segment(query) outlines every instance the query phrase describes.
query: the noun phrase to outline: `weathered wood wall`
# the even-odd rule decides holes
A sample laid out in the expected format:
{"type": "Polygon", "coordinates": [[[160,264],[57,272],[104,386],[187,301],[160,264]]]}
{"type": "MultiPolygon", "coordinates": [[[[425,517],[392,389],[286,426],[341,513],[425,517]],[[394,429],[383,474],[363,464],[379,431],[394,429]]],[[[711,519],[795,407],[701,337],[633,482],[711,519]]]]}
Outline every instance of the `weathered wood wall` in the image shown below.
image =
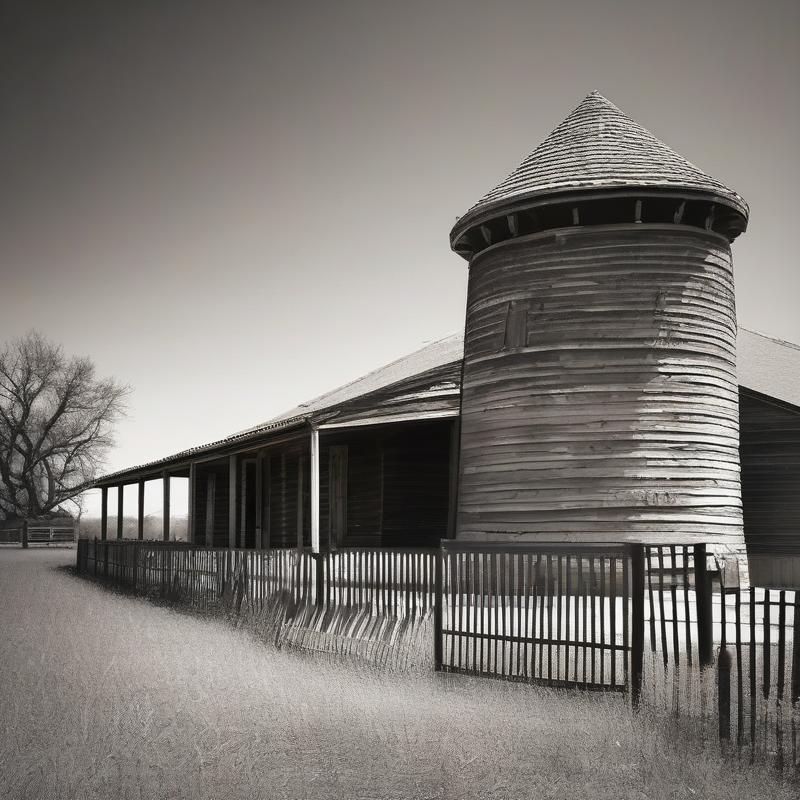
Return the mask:
{"type": "Polygon", "coordinates": [[[447,536],[447,519],[449,496],[449,439],[452,420],[395,424],[358,430],[350,429],[325,434],[321,439],[320,458],[320,510],[321,540],[324,546],[329,543],[329,448],[335,445],[348,447],[347,516],[347,534],[343,546],[405,546],[412,547],[433,546],[447,536]]]}
{"type": "Polygon", "coordinates": [[[350,422],[361,422],[378,423],[382,420],[403,417],[421,419],[427,416],[451,414],[455,416],[458,410],[461,363],[459,359],[450,363],[436,366],[421,373],[398,381],[380,389],[352,399],[319,414],[317,419],[321,423],[346,424],[350,422]]]}
{"type": "Polygon", "coordinates": [[[320,536],[323,547],[330,545],[329,503],[330,491],[329,469],[330,447],[334,445],[347,446],[346,534],[342,546],[379,546],[381,541],[382,465],[381,441],[376,429],[349,431],[323,435],[320,441],[320,536]]]}
{"type": "Polygon", "coordinates": [[[700,229],[677,225],[632,224],[567,229],[522,237],[488,248],[471,261],[467,307],[457,536],[468,539],[547,538],[584,540],[704,541],[743,547],[738,451],[738,404],[735,359],[736,324],[730,247],[723,237],[700,229]]]}
{"type": "Polygon", "coordinates": [[[207,517],[208,507],[207,500],[208,476],[214,474],[213,531],[213,547],[228,547],[228,464],[227,459],[219,462],[205,462],[197,465],[195,479],[195,500],[193,512],[194,537],[195,543],[202,544],[206,542],[207,517]]]}
{"type": "Polygon", "coordinates": [[[741,472],[745,535],[751,580],[755,585],[800,588],[800,410],[742,388],[740,394],[741,472]]]}
{"type": "Polygon", "coordinates": [[[310,464],[307,445],[302,442],[282,448],[268,451],[269,471],[269,525],[270,547],[294,547],[298,545],[298,523],[302,528],[302,536],[303,546],[310,546],[310,464]],[[299,502],[299,490],[303,500],[299,502]],[[300,475],[302,470],[302,487],[300,475]]]}
{"type": "Polygon", "coordinates": [[[449,487],[449,448],[451,422],[410,425],[405,431],[388,430],[383,442],[383,513],[381,542],[383,546],[432,546],[447,535],[449,487]]]}

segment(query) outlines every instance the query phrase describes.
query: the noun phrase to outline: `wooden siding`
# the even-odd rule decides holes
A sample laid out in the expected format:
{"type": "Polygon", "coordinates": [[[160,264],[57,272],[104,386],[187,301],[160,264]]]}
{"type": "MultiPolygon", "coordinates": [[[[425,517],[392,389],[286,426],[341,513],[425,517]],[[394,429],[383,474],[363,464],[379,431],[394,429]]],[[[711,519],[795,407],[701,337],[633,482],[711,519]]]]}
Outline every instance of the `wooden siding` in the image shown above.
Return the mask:
{"type": "Polygon", "coordinates": [[[584,540],[706,541],[742,547],[742,528],[739,472],[734,293],[730,248],[724,238],[694,227],[640,224],[623,226],[566,229],[514,240],[489,248],[471,261],[467,307],[457,536],[461,538],[558,538],[584,540]],[[509,307],[528,303],[524,347],[504,347],[509,307]]]}
{"type": "MultiPolygon", "coordinates": [[[[344,546],[372,546],[379,545],[381,540],[382,490],[381,484],[382,468],[382,457],[381,442],[374,432],[370,432],[343,438],[348,447],[347,502],[347,531],[344,542],[344,546]]],[[[328,485],[328,476],[327,471],[321,480],[328,485]]],[[[327,514],[324,527],[329,527],[327,514]]]]}
{"type": "Polygon", "coordinates": [[[353,399],[344,404],[315,414],[315,421],[321,425],[341,425],[351,423],[374,424],[400,417],[424,417],[428,415],[457,414],[460,394],[461,362],[456,361],[442,366],[438,366],[422,373],[353,399]]]}
{"type": "Polygon", "coordinates": [[[447,535],[447,524],[449,493],[449,440],[452,422],[448,420],[397,424],[382,427],[332,432],[321,437],[320,460],[320,503],[321,541],[324,548],[330,544],[329,533],[329,454],[331,446],[346,446],[348,454],[347,487],[347,532],[342,546],[432,546],[447,535]]]}
{"type": "Polygon", "coordinates": [[[197,541],[204,543],[207,529],[208,510],[207,495],[209,474],[213,474],[215,478],[213,504],[213,547],[228,547],[228,496],[229,492],[228,473],[228,462],[225,460],[220,462],[201,463],[196,466],[196,488],[193,515],[197,541]]]}
{"type": "Polygon", "coordinates": [[[782,576],[785,571],[764,559],[770,555],[781,561],[800,556],[800,409],[742,389],[740,394],[741,470],[745,540],[751,565],[751,579],[759,585],[786,585],[782,576]]]}
{"type": "Polygon", "coordinates": [[[302,540],[304,546],[310,546],[310,480],[308,448],[295,445],[282,449],[268,452],[270,485],[269,490],[270,503],[269,507],[270,547],[296,547],[298,543],[298,520],[302,519],[302,540]],[[302,512],[298,514],[299,471],[301,467],[303,472],[302,489],[302,512]]]}

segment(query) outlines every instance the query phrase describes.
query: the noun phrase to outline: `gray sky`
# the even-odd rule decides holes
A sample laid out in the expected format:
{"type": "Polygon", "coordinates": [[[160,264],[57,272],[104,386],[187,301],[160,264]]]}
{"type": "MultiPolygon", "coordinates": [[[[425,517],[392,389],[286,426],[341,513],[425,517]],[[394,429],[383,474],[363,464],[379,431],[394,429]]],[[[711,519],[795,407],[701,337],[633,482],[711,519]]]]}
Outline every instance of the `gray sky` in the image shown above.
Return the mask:
{"type": "Polygon", "coordinates": [[[800,3],[484,2],[156,2],[4,2],[0,11],[0,342],[35,327],[135,389],[108,469],[146,461],[245,428],[463,326],[467,265],[448,250],[448,232],[456,217],[509,172],[591,89],[597,89],[692,162],[738,191],[752,206],[750,230],[734,244],[739,323],[769,335],[800,342],[800,279],[795,248],[800,127],[800,3]]]}

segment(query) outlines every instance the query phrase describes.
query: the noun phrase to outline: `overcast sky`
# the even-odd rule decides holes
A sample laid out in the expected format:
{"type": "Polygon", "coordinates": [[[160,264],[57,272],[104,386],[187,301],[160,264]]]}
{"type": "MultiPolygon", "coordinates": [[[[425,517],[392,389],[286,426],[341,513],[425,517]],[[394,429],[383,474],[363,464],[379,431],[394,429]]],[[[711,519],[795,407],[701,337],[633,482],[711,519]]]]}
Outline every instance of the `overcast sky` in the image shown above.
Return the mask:
{"type": "Polygon", "coordinates": [[[0,342],[36,327],[72,353],[91,355],[101,371],[133,386],[129,412],[107,464],[111,470],[146,461],[250,426],[463,326],[467,265],[448,249],[448,233],[456,217],[509,172],[589,91],[596,88],[684,156],[743,195],[752,207],[750,230],[733,245],[740,325],[800,343],[800,277],[796,245],[800,126],[800,4],[793,2],[432,2],[147,2],[3,2],[0,20],[0,342]]]}

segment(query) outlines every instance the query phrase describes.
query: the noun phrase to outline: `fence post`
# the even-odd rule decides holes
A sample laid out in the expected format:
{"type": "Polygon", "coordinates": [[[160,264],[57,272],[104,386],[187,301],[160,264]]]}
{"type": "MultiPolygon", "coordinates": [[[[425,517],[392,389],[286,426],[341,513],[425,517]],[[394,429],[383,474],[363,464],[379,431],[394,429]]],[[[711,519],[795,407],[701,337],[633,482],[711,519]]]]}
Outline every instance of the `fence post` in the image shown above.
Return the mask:
{"type": "Polygon", "coordinates": [[[694,545],[695,590],[696,594],[698,633],[698,647],[699,663],[701,668],[711,665],[713,661],[713,621],[712,590],[710,578],[707,571],[706,554],[706,544],[694,545]]]}
{"type": "Polygon", "coordinates": [[[28,523],[27,519],[23,519],[22,523],[21,538],[21,542],[23,550],[28,548],[28,523]]]}
{"type": "Polygon", "coordinates": [[[793,707],[800,699],[800,590],[795,591],[794,608],[793,633],[792,659],[791,678],[791,702],[793,707]]]}
{"type": "Polygon", "coordinates": [[[320,606],[324,605],[325,587],[325,570],[327,554],[317,553],[313,555],[316,568],[315,572],[316,586],[316,605],[320,606]]]}
{"type": "Polygon", "coordinates": [[[138,572],[139,541],[131,545],[133,555],[132,576],[132,587],[134,594],[137,588],[138,572]]]}
{"type": "Polygon", "coordinates": [[[160,590],[159,594],[162,599],[166,598],[167,594],[167,577],[166,573],[167,567],[167,559],[168,553],[165,545],[160,542],[158,549],[160,557],[160,590]]]}
{"type": "Polygon", "coordinates": [[[631,566],[631,638],[630,661],[631,701],[633,708],[638,708],[640,702],[642,683],[645,624],[644,614],[645,606],[645,586],[644,545],[632,545],[630,550],[631,566]]]}
{"type": "Polygon", "coordinates": [[[727,742],[730,738],[730,708],[731,698],[730,685],[731,657],[727,647],[723,645],[720,649],[718,659],[718,707],[719,729],[719,737],[722,742],[727,742]]]}
{"type": "Polygon", "coordinates": [[[443,664],[443,566],[444,552],[441,544],[435,555],[434,598],[434,666],[436,671],[441,671],[443,664]]]}

